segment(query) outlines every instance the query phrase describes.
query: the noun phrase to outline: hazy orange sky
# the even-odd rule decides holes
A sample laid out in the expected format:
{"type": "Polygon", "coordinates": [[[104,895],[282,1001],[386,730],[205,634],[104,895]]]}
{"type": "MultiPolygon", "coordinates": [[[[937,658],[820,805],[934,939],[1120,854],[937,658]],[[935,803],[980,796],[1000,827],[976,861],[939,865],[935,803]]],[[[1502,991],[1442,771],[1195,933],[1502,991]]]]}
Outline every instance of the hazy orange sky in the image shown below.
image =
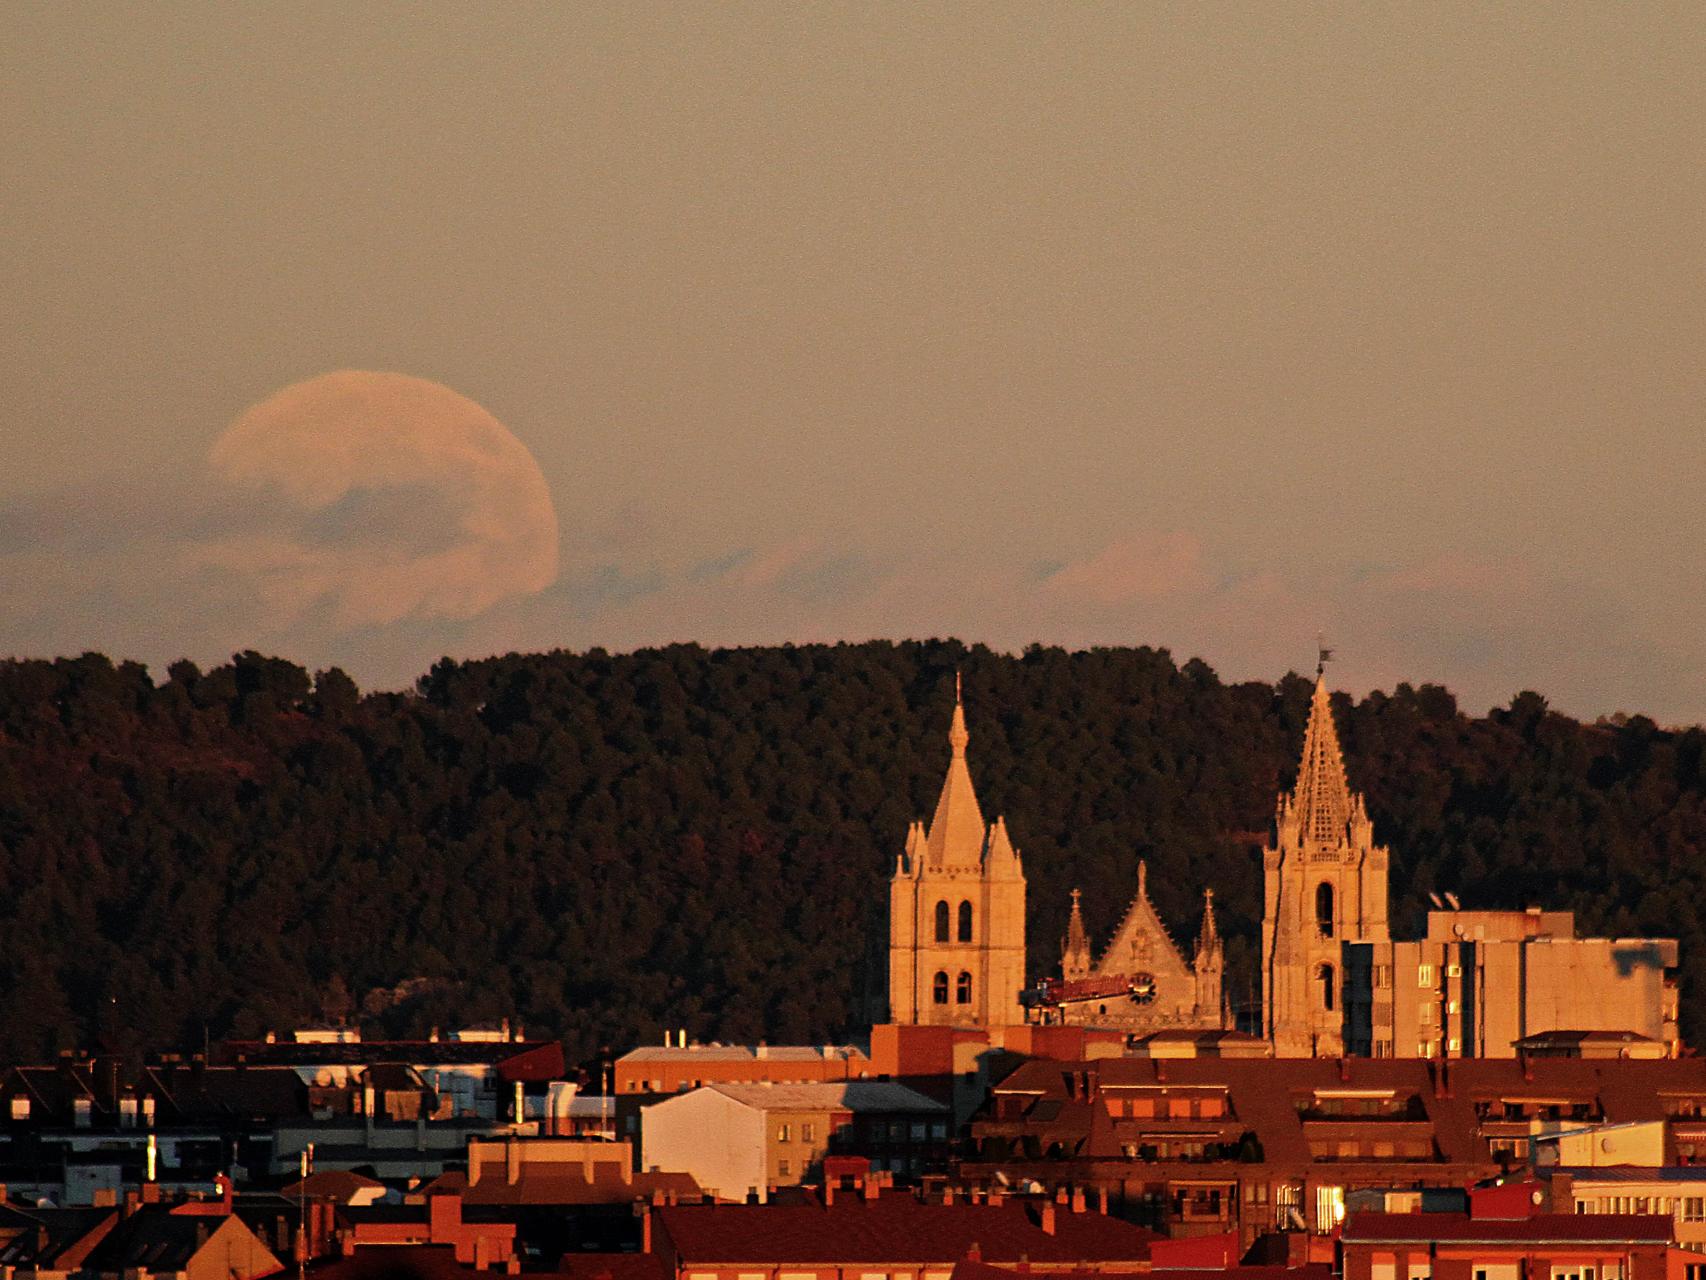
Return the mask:
{"type": "Polygon", "coordinates": [[[954,634],[993,645],[1155,643],[1239,679],[1310,665],[1317,630],[1338,646],[1345,687],[1443,680],[1476,712],[1530,686],[1576,714],[1643,710],[1666,722],[1706,720],[1706,12],[1697,5],[364,5],[8,6],[0,54],[0,250],[10,320],[0,332],[0,653],[57,654],[95,647],[160,663],[257,647],[400,686],[443,652],[954,634]],[[494,416],[536,460],[545,499],[522,452],[471,474],[404,412],[353,465],[317,416],[242,479],[214,445],[245,412],[289,385],[342,369],[391,371],[442,384],[494,416]],[[506,519],[530,558],[478,585],[511,545],[488,532],[506,519]],[[453,561],[471,581],[423,585],[453,561]],[[483,483],[525,477],[509,503],[483,483]],[[360,609],[372,573],[387,607],[360,609]]]}

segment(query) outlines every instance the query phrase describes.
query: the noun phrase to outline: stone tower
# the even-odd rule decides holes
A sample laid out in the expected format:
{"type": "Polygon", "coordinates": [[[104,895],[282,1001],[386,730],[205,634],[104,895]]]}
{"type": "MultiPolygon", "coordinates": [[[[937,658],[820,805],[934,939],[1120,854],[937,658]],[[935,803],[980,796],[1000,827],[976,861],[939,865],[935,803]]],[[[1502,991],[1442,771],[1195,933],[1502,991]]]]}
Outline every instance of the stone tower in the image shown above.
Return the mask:
{"type": "Polygon", "coordinates": [[[1318,673],[1296,786],[1278,799],[1272,839],[1264,852],[1264,903],[1262,965],[1265,1031],[1277,1057],[1336,1056],[1343,1052],[1342,946],[1346,942],[1389,942],[1387,905],[1389,850],[1376,845],[1362,797],[1349,791],[1324,677],[1318,673]]]}
{"type": "Polygon", "coordinates": [[[969,735],[956,679],[956,700],[949,735],[952,758],[930,826],[913,822],[891,881],[889,987],[890,1020],[895,1023],[982,1026],[1020,1025],[1024,1020],[1020,997],[1025,977],[1025,882],[1022,864],[1001,817],[985,825],[965,759],[969,735]]]}

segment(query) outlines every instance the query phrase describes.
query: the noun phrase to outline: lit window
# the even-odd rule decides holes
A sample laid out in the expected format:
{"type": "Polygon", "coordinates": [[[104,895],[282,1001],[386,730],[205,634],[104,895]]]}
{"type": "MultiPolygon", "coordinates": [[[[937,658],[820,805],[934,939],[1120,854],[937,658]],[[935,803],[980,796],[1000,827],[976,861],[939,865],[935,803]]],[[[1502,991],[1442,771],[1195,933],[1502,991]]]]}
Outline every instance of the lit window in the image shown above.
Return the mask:
{"type": "Polygon", "coordinates": [[[791,1141],[791,1126],[787,1123],[783,1123],[778,1127],[777,1141],[783,1143],[791,1141]]]}
{"type": "Polygon", "coordinates": [[[801,1126],[801,1141],[807,1143],[813,1142],[815,1137],[815,1129],[814,1124],[807,1122],[803,1122],[801,1126]]]}
{"type": "Polygon", "coordinates": [[[1434,966],[1427,964],[1418,965],[1417,974],[1418,987],[1429,988],[1433,986],[1435,981],[1435,973],[1434,966]]]}

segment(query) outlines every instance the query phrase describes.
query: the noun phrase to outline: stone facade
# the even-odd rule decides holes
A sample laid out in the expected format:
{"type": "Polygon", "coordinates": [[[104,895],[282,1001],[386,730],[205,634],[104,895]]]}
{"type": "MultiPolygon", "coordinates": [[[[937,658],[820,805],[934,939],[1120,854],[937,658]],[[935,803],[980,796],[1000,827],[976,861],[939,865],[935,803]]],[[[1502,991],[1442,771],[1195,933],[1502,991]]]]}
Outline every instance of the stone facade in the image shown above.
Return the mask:
{"type": "Polygon", "coordinates": [[[1019,852],[1011,842],[1003,817],[986,824],[976,797],[966,759],[969,736],[958,690],[949,735],[952,758],[930,825],[914,822],[890,883],[889,1011],[893,1023],[992,1027],[1019,1025],[1025,1021],[1019,996],[1025,985],[1025,880],[1019,852]]]}
{"type": "Polygon", "coordinates": [[[1382,944],[1389,941],[1387,902],[1389,850],[1376,844],[1362,796],[1349,790],[1325,680],[1318,675],[1295,788],[1279,797],[1272,838],[1264,853],[1264,911],[1261,956],[1265,1031],[1277,1057],[1336,1056],[1343,1053],[1343,945],[1348,942],[1382,944]]]}
{"type": "Polygon", "coordinates": [[[1146,862],[1138,862],[1138,890],[1100,960],[1092,964],[1090,943],[1082,921],[1079,890],[1074,890],[1068,932],[1062,943],[1062,986],[1057,1006],[1062,1023],[1116,1027],[1139,1033],[1168,1029],[1221,1030],[1230,1025],[1223,999],[1224,950],[1214,918],[1212,889],[1205,891],[1203,919],[1191,962],[1187,963],[1149,898],[1146,862]],[[1126,994],[1100,994],[1101,981],[1116,979],[1126,994]],[[1096,993],[1085,999],[1072,999],[1075,983],[1084,991],[1096,993]]]}

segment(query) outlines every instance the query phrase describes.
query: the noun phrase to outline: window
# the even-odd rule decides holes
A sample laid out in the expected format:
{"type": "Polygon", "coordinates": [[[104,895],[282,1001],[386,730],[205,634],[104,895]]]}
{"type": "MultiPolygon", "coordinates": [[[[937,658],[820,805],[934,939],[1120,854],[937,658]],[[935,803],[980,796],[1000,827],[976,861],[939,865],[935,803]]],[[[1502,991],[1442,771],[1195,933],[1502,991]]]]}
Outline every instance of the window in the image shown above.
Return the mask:
{"type": "Polygon", "coordinates": [[[1447,1014],[1457,1014],[1460,1010],[1460,1005],[1458,1000],[1447,1000],[1446,1009],[1447,1014]]]}
{"type": "Polygon", "coordinates": [[[1335,977],[1332,965],[1323,963],[1317,967],[1316,976],[1320,993],[1321,1007],[1325,1010],[1330,1011],[1334,1009],[1335,1001],[1335,977]]]}
{"type": "Polygon", "coordinates": [[[1459,1037],[1448,1037],[1447,1044],[1447,1052],[1454,1053],[1460,1052],[1461,1046],[1459,1037]]]}
{"type": "Polygon", "coordinates": [[[935,909],[935,941],[944,943],[950,941],[949,923],[950,911],[948,903],[944,900],[937,903],[935,909]]]}
{"type": "Polygon", "coordinates": [[[965,943],[973,942],[973,913],[972,904],[968,901],[963,901],[959,904],[958,913],[958,941],[965,943]]]}
{"type": "Polygon", "coordinates": [[[1323,881],[1318,886],[1316,894],[1316,919],[1320,935],[1325,938],[1334,937],[1334,890],[1330,883],[1323,881]]]}
{"type": "Polygon", "coordinates": [[[781,1143],[788,1143],[791,1139],[791,1124],[784,1122],[779,1125],[777,1135],[777,1141],[781,1143]]]}
{"type": "Polygon", "coordinates": [[[801,1130],[800,1141],[807,1143],[812,1143],[815,1139],[815,1127],[813,1123],[804,1121],[801,1125],[801,1130]]]}
{"type": "Polygon", "coordinates": [[[1429,964],[1420,964],[1417,970],[1417,984],[1419,988],[1431,988],[1435,981],[1435,973],[1434,966],[1429,964]]]}
{"type": "Polygon", "coordinates": [[[1706,1220],[1706,1198],[1700,1197],[1685,1197],[1682,1201],[1682,1217],[1685,1222],[1698,1222],[1706,1220]]]}
{"type": "Polygon", "coordinates": [[[1373,1043],[1373,1051],[1372,1056],[1376,1058],[1390,1058],[1394,1055],[1392,1041],[1384,1039],[1375,1039],[1373,1043]]]}
{"type": "Polygon", "coordinates": [[[1372,986],[1377,989],[1386,989],[1391,987],[1391,967],[1384,965],[1374,965],[1373,969],[1372,986]]]}
{"type": "Polygon", "coordinates": [[[1431,1058],[1433,1055],[1433,1041],[1424,1039],[1418,1042],[1417,1056],[1420,1058],[1431,1058]]]}
{"type": "Polygon", "coordinates": [[[79,1098],[74,1100],[74,1125],[80,1129],[90,1127],[92,1120],[92,1101],[87,1098],[79,1098]]]}
{"type": "Polygon", "coordinates": [[[938,971],[934,978],[932,986],[933,1002],[938,1005],[947,1005],[949,997],[949,983],[948,976],[945,971],[938,971]]]}
{"type": "Polygon", "coordinates": [[[958,1005],[969,1005],[972,1001],[972,978],[969,972],[962,971],[957,977],[955,997],[958,1005]]]}
{"type": "Polygon", "coordinates": [[[778,1178],[787,1178],[791,1176],[791,1166],[789,1160],[780,1160],[778,1163],[778,1178]]]}
{"type": "Polygon", "coordinates": [[[28,1120],[30,1116],[31,1103],[28,1097],[21,1095],[14,1095],[10,1101],[10,1110],[11,1118],[16,1121],[28,1120]]]}
{"type": "Polygon", "coordinates": [[[1458,978],[1462,976],[1461,966],[1457,964],[1450,964],[1446,966],[1445,975],[1448,978],[1458,978]]]}

